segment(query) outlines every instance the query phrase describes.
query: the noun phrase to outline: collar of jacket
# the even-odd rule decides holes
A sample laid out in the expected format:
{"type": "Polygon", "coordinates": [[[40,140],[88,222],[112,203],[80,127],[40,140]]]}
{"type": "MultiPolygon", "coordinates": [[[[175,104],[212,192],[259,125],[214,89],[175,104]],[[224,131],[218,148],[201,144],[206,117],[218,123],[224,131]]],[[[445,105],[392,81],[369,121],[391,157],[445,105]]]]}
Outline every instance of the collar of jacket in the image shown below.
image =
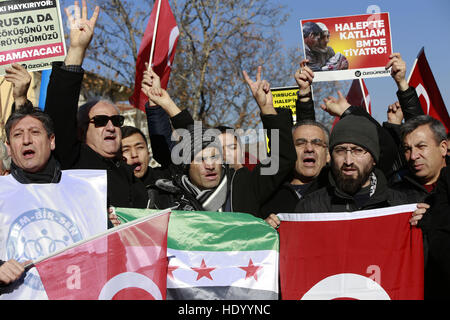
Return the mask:
{"type": "Polygon", "coordinates": [[[87,157],[89,162],[91,162],[93,166],[97,167],[100,167],[98,169],[103,169],[107,169],[111,167],[120,167],[123,160],[118,156],[113,157],[115,158],[106,158],[102,156],[99,154],[86,144],[85,143],[81,145],[84,149],[84,153],[85,151],[84,157],[87,157]]]}
{"type": "MultiPolygon", "coordinates": [[[[424,187],[422,183],[418,181],[416,177],[412,174],[410,170],[408,168],[407,175],[406,173],[403,177],[403,180],[406,181],[417,188],[424,192],[429,193],[427,189],[424,187]]],[[[450,158],[447,154],[445,157],[446,166],[449,167],[450,167],[450,158]]],[[[441,171],[442,173],[442,168],[441,171]]]]}
{"type": "Polygon", "coordinates": [[[30,173],[25,171],[21,168],[17,167],[12,161],[11,163],[11,174],[19,183],[24,184],[36,184],[55,183],[59,183],[62,174],[60,165],[53,155],[51,155],[47,163],[46,167],[42,170],[38,172],[34,173],[30,173]]]}

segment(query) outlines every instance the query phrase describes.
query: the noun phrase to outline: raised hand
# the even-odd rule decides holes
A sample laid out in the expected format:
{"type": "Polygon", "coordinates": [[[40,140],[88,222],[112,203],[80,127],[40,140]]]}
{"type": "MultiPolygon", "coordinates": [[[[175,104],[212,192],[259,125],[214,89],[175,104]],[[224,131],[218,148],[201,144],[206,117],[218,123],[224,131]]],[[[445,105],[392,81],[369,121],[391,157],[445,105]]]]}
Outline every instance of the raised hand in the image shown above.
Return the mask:
{"type": "Polygon", "coordinates": [[[146,94],[149,99],[149,102],[162,107],[170,117],[174,116],[181,112],[181,111],[175,103],[171,98],[167,91],[161,88],[154,88],[149,84],[153,82],[151,74],[147,72],[144,75],[141,87],[142,87],[142,91],[146,94]]]}
{"type": "Polygon", "coordinates": [[[338,100],[334,97],[330,96],[327,98],[323,98],[324,104],[319,105],[321,108],[328,113],[333,116],[338,116],[340,117],[345,111],[345,110],[351,106],[346,99],[342,94],[341,91],[338,91],[338,100]]]}
{"type": "Polygon", "coordinates": [[[13,90],[12,92],[15,104],[17,108],[25,104],[27,100],[27,94],[31,81],[32,77],[31,76],[24,67],[19,64],[15,63],[10,67],[5,69],[6,74],[5,76],[5,80],[12,83],[13,90]]]}
{"type": "Polygon", "coordinates": [[[73,17],[67,7],[65,10],[70,26],[70,46],[65,61],[66,65],[81,65],[86,51],[93,37],[96,22],[99,15],[99,6],[96,6],[91,18],[88,19],[86,0],[82,0],[82,4],[81,15],[80,12],[79,2],[75,0],[74,5],[75,11],[73,17]]]}
{"type": "Polygon", "coordinates": [[[300,68],[295,72],[294,77],[296,81],[299,88],[300,94],[301,96],[308,95],[311,91],[311,85],[313,81],[314,77],[314,72],[306,65],[309,61],[310,60],[305,59],[300,62],[300,68]]]}
{"type": "MultiPolygon", "coordinates": [[[[145,90],[147,90],[150,88],[160,89],[161,87],[160,77],[154,72],[152,68],[149,68],[149,67],[148,63],[145,63],[146,70],[144,71],[143,78],[145,81],[145,90]]],[[[151,106],[155,106],[156,104],[151,100],[149,100],[149,105],[151,106]]],[[[148,95],[144,90],[144,86],[140,89],[148,96],[148,95]]]]}
{"type": "Polygon", "coordinates": [[[404,91],[408,89],[409,87],[405,77],[406,77],[406,64],[399,53],[394,53],[388,58],[390,59],[386,66],[385,65],[386,70],[392,67],[391,71],[391,75],[396,83],[400,91],[404,91]]]}
{"type": "Polygon", "coordinates": [[[246,71],[244,69],[243,74],[244,78],[248,85],[260,109],[262,114],[277,114],[273,106],[273,99],[272,94],[270,88],[270,84],[266,80],[262,80],[261,77],[262,68],[260,65],[257,70],[256,81],[251,80],[246,71]]]}
{"type": "Polygon", "coordinates": [[[403,114],[400,104],[397,100],[396,102],[388,106],[387,115],[388,124],[389,123],[394,124],[401,125],[404,117],[403,114]]]}

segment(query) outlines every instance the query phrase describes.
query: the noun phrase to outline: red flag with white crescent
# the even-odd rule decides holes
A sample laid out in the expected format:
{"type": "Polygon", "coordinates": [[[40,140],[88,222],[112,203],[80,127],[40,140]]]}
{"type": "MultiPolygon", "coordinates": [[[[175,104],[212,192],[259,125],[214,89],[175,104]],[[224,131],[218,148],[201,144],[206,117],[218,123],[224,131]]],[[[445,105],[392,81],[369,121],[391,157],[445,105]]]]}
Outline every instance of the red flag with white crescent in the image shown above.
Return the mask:
{"type": "Polygon", "coordinates": [[[424,52],[424,48],[422,48],[416,59],[409,78],[408,83],[410,86],[415,88],[418,95],[424,113],[442,122],[448,133],[450,128],[450,118],[448,112],[441,94],[424,52]]]}
{"type": "Polygon", "coordinates": [[[167,264],[167,232],[170,212],[164,212],[149,216],[109,230],[106,234],[98,236],[49,258],[35,264],[49,299],[56,300],[161,300],[166,299],[167,264]]]}
{"type": "Polygon", "coordinates": [[[280,286],[282,299],[293,300],[323,300],[346,299],[369,300],[394,300],[423,299],[424,291],[424,264],[422,232],[419,228],[410,226],[409,220],[417,205],[413,204],[387,208],[355,212],[304,214],[278,214],[282,221],[279,229],[280,239],[280,286]]]}
{"type": "Polygon", "coordinates": [[[145,70],[145,62],[149,63],[154,30],[157,26],[156,38],[154,48],[154,53],[152,59],[152,67],[154,71],[160,78],[162,88],[166,89],[167,87],[174,58],[179,35],[179,30],[176,21],[169,4],[168,0],[159,0],[155,2],[150,16],[149,21],[142,40],[138,54],[136,65],[135,86],[133,95],[129,99],[131,104],[135,107],[145,111],[145,104],[148,100],[147,96],[141,91],[141,84],[143,77],[143,73],[145,70]],[[159,14],[159,18],[157,19],[157,9],[159,1],[161,2],[159,14]],[[156,20],[159,22],[156,24],[156,20]]]}

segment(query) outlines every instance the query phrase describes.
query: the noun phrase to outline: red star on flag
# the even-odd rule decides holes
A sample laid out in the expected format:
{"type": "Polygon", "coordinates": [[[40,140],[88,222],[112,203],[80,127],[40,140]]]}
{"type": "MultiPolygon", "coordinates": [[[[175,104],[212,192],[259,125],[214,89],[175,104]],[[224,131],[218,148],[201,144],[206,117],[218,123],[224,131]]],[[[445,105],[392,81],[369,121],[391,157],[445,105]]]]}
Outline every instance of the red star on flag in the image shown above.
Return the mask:
{"type": "Polygon", "coordinates": [[[257,272],[264,267],[260,266],[255,266],[253,263],[252,259],[250,257],[249,263],[247,267],[238,267],[240,268],[245,271],[246,271],[246,275],[245,279],[247,279],[253,276],[256,281],[258,280],[257,277],[257,272]]]}
{"type": "Polygon", "coordinates": [[[202,259],[201,266],[197,268],[193,268],[193,267],[190,268],[198,273],[197,280],[201,279],[203,277],[210,278],[208,279],[213,280],[211,274],[209,273],[216,269],[217,268],[209,268],[207,267],[205,262],[204,259],[202,259]]]}
{"type": "Polygon", "coordinates": [[[169,264],[167,274],[171,279],[174,279],[173,272],[174,271],[180,267],[176,266],[170,266],[169,264]]]}

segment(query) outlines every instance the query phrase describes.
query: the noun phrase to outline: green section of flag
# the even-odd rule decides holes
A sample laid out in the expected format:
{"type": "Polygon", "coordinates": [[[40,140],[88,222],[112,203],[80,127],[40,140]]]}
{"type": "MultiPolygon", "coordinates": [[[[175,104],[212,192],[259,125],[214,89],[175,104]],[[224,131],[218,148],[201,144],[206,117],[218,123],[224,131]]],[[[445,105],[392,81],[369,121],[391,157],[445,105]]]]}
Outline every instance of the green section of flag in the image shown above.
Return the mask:
{"type": "MultiPolygon", "coordinates": [[[[233,251],[278,250],[279,243],[278,234],[275,230],[264,221],[249,214],[232,212],[214,212],[172,211],[169,222],[168,239],[168,247],[177,250],[202,251],[233,251]]],[[[116,214],[121,222],[124,223],[158,211],[158,210],[137,209],[125,208],[116,208],[116,214]]]]}

